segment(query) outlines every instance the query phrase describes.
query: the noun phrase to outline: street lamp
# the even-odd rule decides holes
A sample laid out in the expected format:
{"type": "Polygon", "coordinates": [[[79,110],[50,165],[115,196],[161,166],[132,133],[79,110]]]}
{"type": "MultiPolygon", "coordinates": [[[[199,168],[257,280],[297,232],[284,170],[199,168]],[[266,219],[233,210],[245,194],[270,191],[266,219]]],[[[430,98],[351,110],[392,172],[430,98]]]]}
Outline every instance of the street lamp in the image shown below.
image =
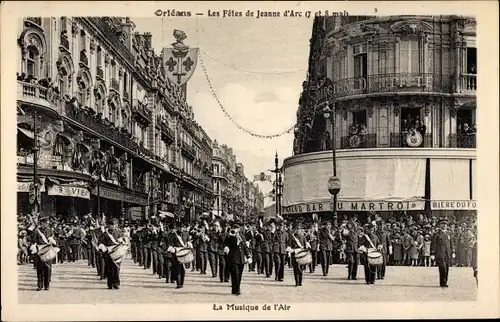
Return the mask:
{"type": "Polygon", "coordinates": [[[334,225],[337,225],[337,196],[340,190],[341,186],[339,178],[337,177],[336,164],[336,159],[335,136],[335,108],[334,103],[330,103],[327,101],[325,106],[323,109],[323,115],[326,120],[330,120],[332,126],[331,135],[331,139],[333,167],[333,176],[329,178],[328,183],[328,189],[331,195],[333,195],[333,217],[334,225]]]}
{"type": "MultiPolygon", "coordinates": [[[[38,143],[38,138],[37,119],[39,118],[36,110],[34,110],[33,119],[33,128],[34,144],[32,149],[33,155],[33,187],[32,189],[34,194],[33,199],[33,204],[34,206],[33,211],[36,215],[39,210],[39,202],[40,202],[38,194],[39,194],[38,184],[39,186],[37,169],[38,165],[38,150],[39,152],[38,143]]],[[[31,202],[31,197],[30,200],[31,202]]]]}

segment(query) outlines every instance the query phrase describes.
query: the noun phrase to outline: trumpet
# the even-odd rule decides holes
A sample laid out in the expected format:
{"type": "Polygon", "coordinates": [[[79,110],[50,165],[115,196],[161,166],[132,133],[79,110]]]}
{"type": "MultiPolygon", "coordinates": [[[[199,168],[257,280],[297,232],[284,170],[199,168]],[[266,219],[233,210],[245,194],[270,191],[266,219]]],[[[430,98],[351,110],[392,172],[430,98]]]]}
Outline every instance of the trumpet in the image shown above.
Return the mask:
{"type": "Polygon", "coordinates": [[[230,229],[229,234],[230,236],[234,236],[233,237],[237,235],[236,232],[236,230],[234,229],[230,229]]]}

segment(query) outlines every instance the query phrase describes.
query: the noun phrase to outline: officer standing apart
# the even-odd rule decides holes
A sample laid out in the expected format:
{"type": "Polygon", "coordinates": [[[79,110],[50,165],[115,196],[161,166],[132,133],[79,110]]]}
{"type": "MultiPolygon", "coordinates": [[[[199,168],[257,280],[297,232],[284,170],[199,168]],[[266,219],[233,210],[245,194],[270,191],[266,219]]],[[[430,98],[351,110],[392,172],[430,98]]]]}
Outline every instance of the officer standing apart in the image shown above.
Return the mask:
{"type": "Polygon", "coordinates": [[[438,264],[439,272],[440,287],[448,287],[448,277],[451,260],[455,258],[455,250],[453,241],[447,229],[447,223],[448,223],[446,219],[441,219],[438,223],[438,227],[432,238],[431,243],[431,260],[435,259],[437,266],[438,264]]]}
{"type": "Polygon", "coordinates": [[[227,254],[227,263],[229,267],[231,278],[232,290],[232,294],[236,295],[240,295],[240,286],[245,263],[251,264],[252,260],[248,249],[245,244],[244,240],[240,233],[240,223],[235,222],[227,237],[225,241],[225,246],[224,250],[227,254]]]}

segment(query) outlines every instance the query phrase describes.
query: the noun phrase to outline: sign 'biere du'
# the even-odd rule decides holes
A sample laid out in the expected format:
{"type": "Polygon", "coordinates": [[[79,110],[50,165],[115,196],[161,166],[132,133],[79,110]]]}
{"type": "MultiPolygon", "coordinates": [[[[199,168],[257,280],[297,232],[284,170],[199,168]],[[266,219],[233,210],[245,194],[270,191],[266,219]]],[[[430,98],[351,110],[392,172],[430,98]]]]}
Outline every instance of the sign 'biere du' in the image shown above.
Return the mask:
{"type": "Polygon", "coordinates": [[[167,76],[171,82],[177,86],[181,86],[187,83],[193,74],[196,67],[198,55],[198,48],[191,48],[182,42],[187,38],[185,32],[175,29],[173,35],[177,41],[172,44],[172,48],[163,48],[163,67],[167,76]]]}

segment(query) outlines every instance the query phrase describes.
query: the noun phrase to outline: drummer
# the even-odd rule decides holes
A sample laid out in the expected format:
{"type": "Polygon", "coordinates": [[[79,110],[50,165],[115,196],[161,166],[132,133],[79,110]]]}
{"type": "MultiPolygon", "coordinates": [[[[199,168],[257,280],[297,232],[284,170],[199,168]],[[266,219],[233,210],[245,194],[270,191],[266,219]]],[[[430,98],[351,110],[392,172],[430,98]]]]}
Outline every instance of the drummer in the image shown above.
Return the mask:
{"type": "Polygon", "coordinates": [[[177,284],[176,289],[179,289],[183,287],[185,278],[185,268],[184,264],[180,263],[175,253],[177,248],[188,247],[192,249],[193,247],[191,243],[188,239],[188,235],[183,233],[180,225],[177,225],[174,230],[170,233],[168,238],[169,244],[168,250],[172,255],[172,270],[175,275],[176,283],[177,284]]]}
{"type": "Polygon", "coordinates": [[[310,244],[306,240],[303,229],[303,225],[300,223],[295,225],[295,226],[292,230],[291,238],[289,240],[289,247],[291,250],[291,258],[294,275],[295,281],[295,286],[302,286],[303,271],[307,265],[299,265],[296,259],[295,255],[295,251],[303,250],[305,249],[310,250],[310,244]]]}
{"type": "Polygon", "coordinates": [[[107,227],[101,236],[99,241],[100,243],[99,248],[104,251],[105,264],[106,270],[107,283],[108,289],[120,289],[120,277],[121,259],[117,260],[113,260],[110,256],[109,252],[105,251],[109,248],[120,244],[125,242],[123,239],[124,234],[118,227],[118,220],[115,218],[110,218],[107,223],[107,227]]]}
{"type": "Polygon", "coordinates": [[[34,244],[33,250],[35,254],[34,259],[35,265],[37,272],[37,291],[41,291],[42,289],[49,290],[51,278],[52,261],[51,260],[44,262],[37,253],[39,249],[46,245],[50,244],[55,245],[54,235],[53,231],[49,226],[49,216],[39,217],[38,222],[35,221],[33,225],[28,229],[32,232],[31,237],[34,244]]]}

